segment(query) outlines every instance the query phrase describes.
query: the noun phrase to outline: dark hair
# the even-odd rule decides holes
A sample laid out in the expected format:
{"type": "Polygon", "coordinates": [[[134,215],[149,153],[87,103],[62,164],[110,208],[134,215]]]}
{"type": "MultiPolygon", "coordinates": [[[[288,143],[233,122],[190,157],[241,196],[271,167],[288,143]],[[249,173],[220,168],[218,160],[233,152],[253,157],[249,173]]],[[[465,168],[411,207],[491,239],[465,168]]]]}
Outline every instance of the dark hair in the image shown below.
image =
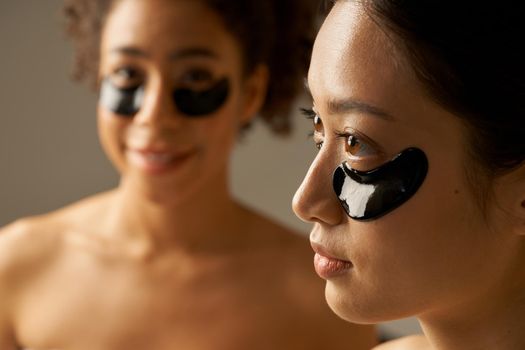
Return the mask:
{"type": "MultiPolygon", "coordinates": [[[[286,135],[290,129],[290,121],[289,114],[292,102],[301,89],[304,76],[308,67],[311,49],[315,32],[315,0],[275,0],[267,1],[253,0],[249,1],[227,0],[200,0],[221,17],[226,28],[237,40],[243,53],[244,73],[250,73],[260,63],[268,65],[270,77],[267,95],[260,114],[274,132],[286,135]]],[[[74,78],[81,81],[88,80],[95,88],[99,62],[99,49],[101,33],[105,19],[113,3],[119,0],[65,0],[64,11],[66,19],[66,32],[73,40],[75,51],[75,63],[73,73],[74,78]]]]}
{"type": "Polygon", "coordinates": [[[393,33],[395,42],[406,56],[430,97],[462,119],[468,127],[472,154],[491,179],[524,163],[525,157],[525,40],[525,4],[521,1],[490,2],[429,0],[361,0],[362,5],[371,18],[389,33],[393,33]]]}

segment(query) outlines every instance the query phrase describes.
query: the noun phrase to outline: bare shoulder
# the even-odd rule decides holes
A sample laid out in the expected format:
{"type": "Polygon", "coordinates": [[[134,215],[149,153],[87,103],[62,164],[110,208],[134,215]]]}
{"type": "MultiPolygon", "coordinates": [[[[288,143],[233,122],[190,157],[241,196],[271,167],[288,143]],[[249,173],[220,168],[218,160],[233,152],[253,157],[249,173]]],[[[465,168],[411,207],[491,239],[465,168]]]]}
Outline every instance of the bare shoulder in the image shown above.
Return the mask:
{"type": "Polygon", "coordinates": [[[58,235],[50,234],[52,225],[46,217],[33,217],[20,219],[0,229],[0,277],[4,282],[9,279],[8,285],[13,286],[14,278],[28,275],[24,273],[25,267],[33,267],[37,266],[45,260],[53,253],[55,247],[53,243],[58,235]]]}
{"type": "Polygon", "coordinates": [[[313,258],[314,254],[310,244],[307,232],[298,232],[258,213],[251,211],[252,241],[256,243],[259,247],[264,247],[264,257],[271,256],[273,258],[266,263],[278,265],[280,273],[286,278],[288,287],[294,292],[296,288],[304,288],[309,289],[313,287],[318,290],[324,286],[323,282],[315,273],[313,267],[313,258]]]}
{"type": "Polygon", "coordinates": [[[46,214],[19,219],[12,223],[0,229],[0,282],[0,286],[8,285],[10,289],[42,270],[56,257],[62,247],[64,235],[78,223],[82,221],[82,217],[88,215],[95,215],[96,208],[100,207],[103,199],[97,196],[77,202],[61,209],[46,214]]]}
{"type": "Polygon", "coordinates": [[[431,347],[424,335],[411,335],[413,336],[408,336],[391,341],[382,344],[372,349],[374,350],[431,350],[431,347]]]}
{"type": "Polygon", "coordinates": [[[55,251],[53,235],[45,234],[47,224],[45,219],[35,217],[18,220],[0,230],[0,349],[15,349],[15,334],[13,320],[15,319],[16,309],[22,293],[27,290],[30,282],[47,266],[55,251]]]}
{"type": "Polygon", "coordinates": [[[251,220],[250,245],[255,246],[251,251],[259,251],[261,257],[265,259],[265,266],[275,271],[279,271],[279,275],[285,278],[287,286],[293,290],[297,287],[301,287],[309,288],[315,286],[318,290],[323,284],[314,271],[313,266],[313,251],[310,245],[308,234],[307,232],[299,232],[254,211],[250,212],[251,220]]]}
{"type": "Polygon", "coordinates": [[[266,216],[253,209],[242,206],[245,215],[248,219],[252,240],[255,241],[263,247],[267,247],[275,251],[282,251],[297,250],[297,249],[303,253],[310,251],[311,252],[307,234],[306,232],[298,232],[273,219],[266,216]]]}
{"type": "Polygon", "coordinates": [[[17,311],[27,294],[46,272],[50,271],[64,250],[64,238],[69,229],[73,225],[89,212],[93,215],[97,207],[100,207],[101,199],[88,199],[47,214],[19,219],[4,227],[0,228],[0,349],[15,349],[15,334],[13,321],[16,317],[17,311]]]}

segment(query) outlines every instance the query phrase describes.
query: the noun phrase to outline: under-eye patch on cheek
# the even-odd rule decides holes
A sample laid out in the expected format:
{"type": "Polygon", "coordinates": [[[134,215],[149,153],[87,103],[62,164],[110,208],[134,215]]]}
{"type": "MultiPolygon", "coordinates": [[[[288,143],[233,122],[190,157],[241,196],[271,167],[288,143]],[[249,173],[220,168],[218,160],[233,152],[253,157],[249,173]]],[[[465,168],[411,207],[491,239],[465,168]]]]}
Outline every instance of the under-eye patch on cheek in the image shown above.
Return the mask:
{"type": "Polygon", "coordinates": [[[350,168],[345,161],[333,173],[333,188],[341,204],[349,217],[356,220],[363,221],[376,219],[399,207],[413,196],[421,186],[426,176],[428,169],[427,157],[422,150],[415,148],[407,148],[390,161],[374,169],[367,171],[360,171],[350,168]]]}
{"type": "Polygon", "coordinates": [[[108,110],[116,114],[127,117],[132,117],[140,110],[144,96],[144,87],[141,85],[136,87],[126,88],[120,88],[116,86],[108,79],[104,79],[101,84],[99,103],[108,110]]]}
{"type": "Polygon", "coordinates": [[[185,88],[176,89],[173,93],[174,102],[178,110],[187,117],[203,117],[213,113],[223,105],[227,99],[229,94],[229,82],[227,78],[220,80],[209,89],[198,91],[185,88]]]}
{"type": "MultiPolygon", "coordinates": [[[[204,117],[210,115],[221,107],[227,99],[229,94],[229,82],[227,77],[215,83],[211,88],[204,90],[194,90],[185,88],[175,89],[173,93],[173,101],[178,111],[185,117],[204,117]]],[[[128,117],[133,117],[140,109],[142,105],[144,97],[144,86],[142,85],[136,87],[126,88],[120,88],[116,86],[107,78],[102,81],[100,90],[99,103],[110,111],[118,115],[128,117]]]]}

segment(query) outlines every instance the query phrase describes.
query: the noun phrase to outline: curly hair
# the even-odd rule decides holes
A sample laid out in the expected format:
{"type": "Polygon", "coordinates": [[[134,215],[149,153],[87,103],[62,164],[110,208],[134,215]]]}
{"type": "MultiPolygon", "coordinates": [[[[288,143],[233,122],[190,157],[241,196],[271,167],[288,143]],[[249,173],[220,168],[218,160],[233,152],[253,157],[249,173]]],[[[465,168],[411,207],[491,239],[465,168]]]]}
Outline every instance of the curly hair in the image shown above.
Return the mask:
{"type": "MultiPolygon", "coordinates": [[[[287,135],[291,129],[290,110],[294,99],[302,88],[303,81],[308,65],[315,32],[316,0],[277,0],[267,1],[253,0],[247,1],[225,0],[200,0],[221,17],[226,28],[237,40],[242,50],[245,75],[249,73],[260,63],[268,66],[270,75],[266,99],[259,114],[275,134],[287,135]]],[[[75,51],[73,78],[79,81],[88,81],[93,88],[97,88],[97,75],[99,63],[101,32],[107,15],[116,0],[65,0],[63,11],[66,21],[66,33],[72,39],[75,51]]]]}

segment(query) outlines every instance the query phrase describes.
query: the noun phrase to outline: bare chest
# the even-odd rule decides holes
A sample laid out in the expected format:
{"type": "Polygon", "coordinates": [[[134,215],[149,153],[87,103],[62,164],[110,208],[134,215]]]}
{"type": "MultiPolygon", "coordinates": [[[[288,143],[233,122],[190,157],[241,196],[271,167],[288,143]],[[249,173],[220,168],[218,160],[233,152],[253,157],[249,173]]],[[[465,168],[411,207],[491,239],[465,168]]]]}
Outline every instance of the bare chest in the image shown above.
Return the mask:
{"type": "Polygon", "coordinates": [[[138,273],[132,270],[111,270],[95,271],[88,268],[82,272],[70,273],[67,269],[51,274],[37,283],[24,295],[17,311],[16,327],[22,344],[35,349],[69,349],[73,350],[94,349],[160,349],[244,349],[248,347],[255,349],[268,334],[282,327],[276,327],[278,318],[274,311],[278,303],[269,289],[262,290],[260,285],[247,278],[228,283],[229,279],[221,270],[185,278],[167,273],[153,274],[138,273]]]}

